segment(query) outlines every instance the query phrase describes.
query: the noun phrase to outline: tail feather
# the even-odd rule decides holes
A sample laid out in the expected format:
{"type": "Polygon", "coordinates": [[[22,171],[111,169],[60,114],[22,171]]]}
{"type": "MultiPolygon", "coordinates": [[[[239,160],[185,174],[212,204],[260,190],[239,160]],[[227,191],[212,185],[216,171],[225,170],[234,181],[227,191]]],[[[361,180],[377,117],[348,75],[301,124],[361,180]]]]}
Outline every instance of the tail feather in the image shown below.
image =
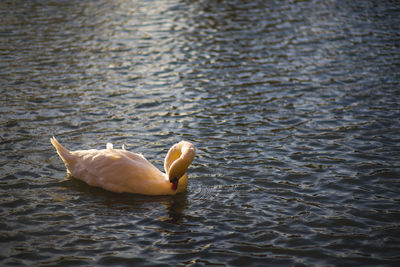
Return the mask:
{"type": "Polygon", "coordinates": [[[58,154],[63,161],[67,168],[68,170],[68,166],[73,158],[73,157],[70,151],[68,150],[58,142],[54,136],[51,139],[50,137],[50,141],[57,151],[58,154]]]}

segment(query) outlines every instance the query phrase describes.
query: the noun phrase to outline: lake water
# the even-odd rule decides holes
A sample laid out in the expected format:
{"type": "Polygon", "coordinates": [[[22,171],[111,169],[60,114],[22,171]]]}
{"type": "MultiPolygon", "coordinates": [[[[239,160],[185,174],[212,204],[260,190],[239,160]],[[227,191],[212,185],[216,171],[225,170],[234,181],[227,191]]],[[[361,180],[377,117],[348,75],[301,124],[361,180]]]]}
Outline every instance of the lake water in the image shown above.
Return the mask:
{"type": "Polygon", "coordinates": [[[400,6],[398,1],[356,1],[334,0],[308,1],[184,1],[136,1],[132,0],[102,1],[15,1],[0,1],[0,215],[0,265],[57,266],[321,266],[366,265],[399,266],[400,258],[400,6]],[[128,150],[142,153],[160,169],[169,146],[183,139],[194,142],[198,154],[189,169],[188,192],[175,196],[150,197],[128,194],[115,194],[91,187],[66,175],[65,168],[48,140],[53,134],[69,149],[104,148],[108,141],[119,147],[125,143],[128,150]]]}

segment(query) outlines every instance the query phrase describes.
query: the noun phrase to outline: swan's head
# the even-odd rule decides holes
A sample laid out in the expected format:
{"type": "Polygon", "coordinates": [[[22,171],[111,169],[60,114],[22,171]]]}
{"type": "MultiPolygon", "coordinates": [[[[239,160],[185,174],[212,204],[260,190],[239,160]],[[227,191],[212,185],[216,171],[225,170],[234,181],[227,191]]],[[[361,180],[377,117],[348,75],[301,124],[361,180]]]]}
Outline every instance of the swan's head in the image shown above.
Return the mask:
{"type": "Polygon", "coordinates": [[[188,167],[193,160],[195,156],[195,149],[193,144],[189,142],[185,141],[181,141],[170,148],[165,159],[164,164],[164,168],[170,182],[174,184],[175,188],[180,178],[184,176],[186,172],[188,167]]]}

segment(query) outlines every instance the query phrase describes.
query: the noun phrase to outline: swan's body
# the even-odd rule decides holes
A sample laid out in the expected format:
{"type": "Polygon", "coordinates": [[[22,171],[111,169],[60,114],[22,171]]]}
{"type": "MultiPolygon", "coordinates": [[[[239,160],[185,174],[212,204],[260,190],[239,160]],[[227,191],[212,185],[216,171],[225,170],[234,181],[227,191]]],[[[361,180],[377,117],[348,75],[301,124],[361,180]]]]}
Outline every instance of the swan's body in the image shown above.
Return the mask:
{"type": "Polygon", "coordinates": [[[69,173],[74,177],[83,181],[92,186],[96,186],[114,192],[124,192],[148,195],[173,195],[185,191],[187,186],[188,180],[186,170],[194,158],[195,154],[195,150],[193,144],[183,141],[175,145],[169,150],[164,163],[165,173],[163,173],[145,159],[142,155],[133,153],[122,149],[114,149],[112,144],[107,143],[107,149],[98,150],[94,149],[86,150],[69,151],[64,147],[53,137],[50,140],[59,155],[63,161],[69,173]]]}

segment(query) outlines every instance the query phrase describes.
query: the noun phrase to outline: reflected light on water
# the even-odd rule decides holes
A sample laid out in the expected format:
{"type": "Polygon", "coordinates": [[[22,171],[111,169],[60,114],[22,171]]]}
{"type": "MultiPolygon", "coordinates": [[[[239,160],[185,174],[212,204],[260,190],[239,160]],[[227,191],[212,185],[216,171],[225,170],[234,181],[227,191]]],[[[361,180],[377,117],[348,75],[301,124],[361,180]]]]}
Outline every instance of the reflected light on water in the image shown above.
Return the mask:
{"type": "Polygon", "coordinates": [[[378,265],[393,266],[398,262],[399,226],[398,220],[400,139],[399,108],[399,5],[394,1],[245,1],[16,1],[0,2],[0,87],[1,93],[0,104],[0,237],[3,247],[0,251],[0,265],[208,265],[229,266],[378,265]],[[92,187],[66,176],[64,167],[48,141],[53,134],[73,149],[104,148],[108,141],[119,147],[125,144],[128,150],[141,153],[160,169],[168,147],[184,138],[196,144],[197,157],[189,169],[189,188],[185,194],[172,197],[150,197],[111,193],[92,187]]]}

